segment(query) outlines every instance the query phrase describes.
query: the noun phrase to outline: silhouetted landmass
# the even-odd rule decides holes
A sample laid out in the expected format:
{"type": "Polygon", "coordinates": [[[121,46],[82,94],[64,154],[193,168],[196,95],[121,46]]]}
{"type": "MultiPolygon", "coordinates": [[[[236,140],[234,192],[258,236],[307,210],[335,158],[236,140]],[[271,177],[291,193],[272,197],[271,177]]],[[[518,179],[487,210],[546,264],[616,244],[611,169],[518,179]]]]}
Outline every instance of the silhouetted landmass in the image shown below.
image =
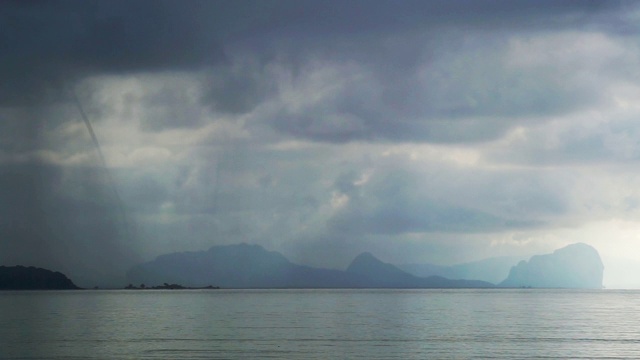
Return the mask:
{"type": "Polygon", "coordinates": [[[576,243],[557,250],[550,254],[533,256],[529,261],[522,261],[512,268],[508,276],[499,286],[506,287],[562,288],[572,288],[601,289],[602,285],[604,266],[596,249],[584,243],[576,243]]]}
{"type": "Polygon", "coordinates": [[[344,287],[355,287],[358,283],[358,277],[350,276],[339,270],[319,269],[293,264],[279,253],[268,251],[257,245],[238,244],[240,245],[214,246],[207,251],[175,253],[158,256],[155,260],[134,267],[126,274],[130,283],[176,283],[191,287],[201,287],[213,283],[223,288],[294,288],[317,287],[321,288],[344,287]]]}
{"type": "Polygon", "coordinates": [[[503,257],[493,257],[477,261],[447,266],[427,263],[399,264],[397,267],[413,275],[421,277],[436,276],[441,276],[450,279],[472,279],[485,281],[493,283],[498,283],[502,281],[507,277],[512,266],[516,265],[520,261],[525,257],[505,256],[503,257]]]}
{"type": "Polygon", "coordinates": [[[316,268],[292,263],[280,253],[269,251],[257,245],[238,244],[240,245],[214,246],[207,251],[175,253],[160,256],[152,261],[135,266],[126,274],[130,283],[159,283],[163,282],[181,284],[191,287],[201,287],[213,283],[224,288],[433,288],[494,287],[491,283],[481,281],[451,280],[441,277],[421,278],[407,273],[390,264],[383,263],[367,252],[355,258],[346,271],[316,268]]]}
{"type": "Polygon", "coordinates": [[[69,290],[80,289],[72,281],[63,274],[59,272],[55,272],[45,269],[33,267],[15,266],[8,267],[4,266],[0,266],[0,290],[69,290]]]}
{"type": "Polygon", "coordinates": [[[391,264],[382,262],[370,253],[366,252],[357,256],[348,267],[346,272],[360,275],[368,286],[366,287],[387,288],[485,288],[494,287],[495,285],[485,281],[469,280],[452,280],[439,276],[419,277],[408,273],[391,264]]]}

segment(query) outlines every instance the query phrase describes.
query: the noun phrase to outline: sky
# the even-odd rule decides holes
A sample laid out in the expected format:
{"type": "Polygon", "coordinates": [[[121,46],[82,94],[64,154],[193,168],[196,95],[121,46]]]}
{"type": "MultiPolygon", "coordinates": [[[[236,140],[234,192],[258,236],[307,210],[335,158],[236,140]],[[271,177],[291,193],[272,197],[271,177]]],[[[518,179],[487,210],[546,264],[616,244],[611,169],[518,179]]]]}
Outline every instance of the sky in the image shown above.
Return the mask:
{"type": "Polygon", "coordinates": [[[585,242],[599,250],[605,265],[605,284],[609,287],[640,287],[640,231],[640,3],[629,1],[357,1],[137,1],[33,1],[0,2],[0,264],[42,266],[65,272],[80,283],[117,283],[129,266],[167,252],[205,250],[214,245],[254,243],[282,253],[295,263],[342,269],[358,254],[367,250],[386,262],[451,264],[504,255],[525,256],[549,252],[574,242],[585,242]],[[84,121],[91,123],[100,149],[99,153],[84,121]]]}

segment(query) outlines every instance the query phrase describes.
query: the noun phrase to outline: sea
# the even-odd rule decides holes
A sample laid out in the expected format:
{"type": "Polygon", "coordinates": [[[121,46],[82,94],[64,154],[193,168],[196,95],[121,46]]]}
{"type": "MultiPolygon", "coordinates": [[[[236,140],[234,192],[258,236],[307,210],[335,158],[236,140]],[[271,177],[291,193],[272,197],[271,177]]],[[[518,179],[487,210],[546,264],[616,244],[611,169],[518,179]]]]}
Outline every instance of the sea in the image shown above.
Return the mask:
{"type": "Polygon", "coordinates": [[[636,359],[640,358],[640,291],[596,290],[493,289],[481,290],[226,290],[145,290],[11,291],[0,292],[0,359],[636,359]]]}

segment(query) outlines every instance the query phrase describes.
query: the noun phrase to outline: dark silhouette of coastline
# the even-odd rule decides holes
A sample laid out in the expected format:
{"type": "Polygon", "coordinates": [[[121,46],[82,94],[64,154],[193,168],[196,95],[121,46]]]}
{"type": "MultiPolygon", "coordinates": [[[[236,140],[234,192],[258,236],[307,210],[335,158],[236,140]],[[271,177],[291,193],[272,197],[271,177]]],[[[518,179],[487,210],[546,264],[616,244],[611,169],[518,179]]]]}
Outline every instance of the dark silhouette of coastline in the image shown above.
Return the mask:
{"type": "Polygon", "coordinates": [[[0,290],[75,290],[82,289],[77,286],[64,274],[41,268],[20,266],[0,266],[0,290]]]}

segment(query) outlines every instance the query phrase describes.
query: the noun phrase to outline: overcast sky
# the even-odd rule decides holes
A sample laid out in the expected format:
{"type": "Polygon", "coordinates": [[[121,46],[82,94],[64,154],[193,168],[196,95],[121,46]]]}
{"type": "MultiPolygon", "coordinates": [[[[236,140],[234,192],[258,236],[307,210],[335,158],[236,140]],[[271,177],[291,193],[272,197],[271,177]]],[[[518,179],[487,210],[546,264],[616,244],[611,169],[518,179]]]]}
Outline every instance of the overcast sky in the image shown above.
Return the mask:
{"type": "MultiPolygon", "coordinates": [[[[423,262],[449,264],[503,255],[531,256],[580,241],[598,248],[608,269],[615,269],[615,258],[640,259],[640,2],[614,1],[233,1],[2,1],[0,11],[0,263],[44,266],[67,272],[80,282],[116,277],[132,264],[167,252],[205,250],[214,245],[249,242],[279,251],[296,263],[343,269],[356,254],[367,250],[388,263],[423,262]],[[82,118],[80,106],[92,124],[106,163],[105,168],[82,118]]],[[[640,283],[640,279],[612,279],[605,268],[605,283],[640,283]]]]}

